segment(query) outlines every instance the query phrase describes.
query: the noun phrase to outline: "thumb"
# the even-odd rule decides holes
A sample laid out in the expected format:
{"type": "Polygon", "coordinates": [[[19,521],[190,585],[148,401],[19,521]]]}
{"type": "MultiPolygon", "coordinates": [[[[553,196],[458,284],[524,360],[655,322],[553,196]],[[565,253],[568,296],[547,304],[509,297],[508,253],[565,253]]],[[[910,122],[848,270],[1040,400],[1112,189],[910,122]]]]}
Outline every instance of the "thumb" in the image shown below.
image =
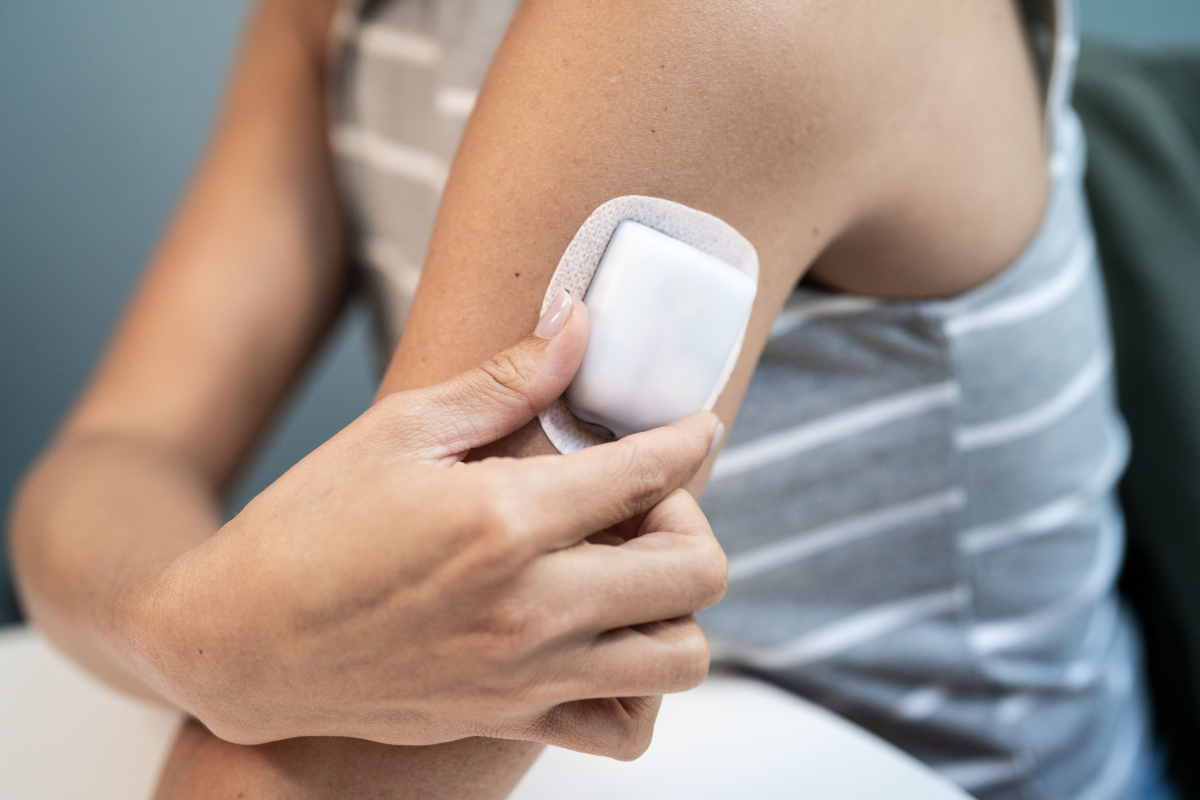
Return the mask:
{"type": "Polygon", "coordinates": [[[586,306],[563,289],[550,303],[541,317],[534,333],[475,368],[420,392],[423,396],[406,422],[423,433],[424,444],[445,452],[458,453],[491,443],[519,429],[561,396],[578,370],[587,346],[589,322],[586,306]]]}

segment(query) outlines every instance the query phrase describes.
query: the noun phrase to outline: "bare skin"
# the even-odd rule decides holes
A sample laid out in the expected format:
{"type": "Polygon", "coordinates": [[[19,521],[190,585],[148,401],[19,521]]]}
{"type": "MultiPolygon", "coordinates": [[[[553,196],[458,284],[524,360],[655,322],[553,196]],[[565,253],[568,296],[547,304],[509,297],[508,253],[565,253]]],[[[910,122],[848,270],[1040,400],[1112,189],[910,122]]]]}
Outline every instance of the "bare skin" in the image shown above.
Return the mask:
{"type": "MultiPolygon", "coordinates": [[[[489,74],[452,169],[412,313],[379,395],[433,385],[480,363],[532,331],[550,274],[567,242],[594,207],[621,194],[648,194],[675,200],[720,216],[756,244],[762,265],[760,290],[742,360],[716,411],[730,425],[773,320],[794,285],[807,271],[834,288],[878,296],[947,296],[977,285],[1011,262],[1031,238],[1044,205],[1047,179],[1038,90],[1011,1],[879,0],[738,3],[528,0],[518,13],[489,74]]],[[[325,145],[319,79],[330,3],[267,0],[255,21],[214,148],[92,386],[27,490],[14,523],[14,545],[26,601],[35,618],[66,651],[117,686],[156,697],[129,669],[106,614],[120,590],[150,565],[170,561],[217,531],[217,498],[337,310],[345,281],[343,246],[325,145]]],[[[295,740],[252,748],[229,744],[194,726],[184,731],[170,759],[159,797],[311,797],[342,796],[352,777],[364,797],[504,797],[537,752],[533,745],[475,738],[430,748],[392,747],[348,740],[295,740]]],[[[548,444],[534,423],[488,452],[547,453],[548,444]]],[[[698,495],[704,471],[688,485],[698,495]]]]}

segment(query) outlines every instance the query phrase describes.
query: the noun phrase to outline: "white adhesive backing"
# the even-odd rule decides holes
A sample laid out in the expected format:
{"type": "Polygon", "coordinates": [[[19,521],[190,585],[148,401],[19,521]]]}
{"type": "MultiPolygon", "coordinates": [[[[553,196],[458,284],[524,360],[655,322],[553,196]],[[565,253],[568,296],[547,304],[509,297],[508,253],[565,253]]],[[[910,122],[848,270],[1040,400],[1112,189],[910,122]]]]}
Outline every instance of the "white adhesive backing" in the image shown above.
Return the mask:
{"type": "MultiPolygon", "coordinates": [[[[543,313],[559,290],[565,289],[578,300],[583,299],[613,234],[620,222],[631,219],[694,247],[733,266],[756,280],[758,276],[758,256],[750,242],[727,223],[707,213],[665,199],[639,196],[623,196],[604,203],[588,217],[566,249],[548,286],[542,308],[543,313]]],[[[548,437],[561,453],[572,452],[607,441],[583,427],[559,399],[538,417],[548,437]]],[[[742,349],[745,333],[744,328],[704,409],[711,410],[728,381],[742,349]]]]}

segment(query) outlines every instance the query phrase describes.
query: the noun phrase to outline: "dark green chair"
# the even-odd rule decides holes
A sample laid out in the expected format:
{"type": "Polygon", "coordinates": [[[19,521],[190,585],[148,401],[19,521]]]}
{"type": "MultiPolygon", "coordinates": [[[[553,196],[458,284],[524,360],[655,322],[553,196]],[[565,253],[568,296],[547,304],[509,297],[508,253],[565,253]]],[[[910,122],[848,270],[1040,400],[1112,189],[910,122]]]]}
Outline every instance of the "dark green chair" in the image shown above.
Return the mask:
{"type": "Polygon", "coordinates": [[[1149,55],[1084,45],[1074,102],[1086,128],[1089,150],[1087,187],[1105,275],[1115,341],[1119,400],[1132,434],[1132,457],[1120,489],[1130,539],[1121,588],[1142,622],[1159,736],[1167,746],[1169,771],[1187,798],[1200,799],[1200,583],[1200,54],[1149,55]]]}

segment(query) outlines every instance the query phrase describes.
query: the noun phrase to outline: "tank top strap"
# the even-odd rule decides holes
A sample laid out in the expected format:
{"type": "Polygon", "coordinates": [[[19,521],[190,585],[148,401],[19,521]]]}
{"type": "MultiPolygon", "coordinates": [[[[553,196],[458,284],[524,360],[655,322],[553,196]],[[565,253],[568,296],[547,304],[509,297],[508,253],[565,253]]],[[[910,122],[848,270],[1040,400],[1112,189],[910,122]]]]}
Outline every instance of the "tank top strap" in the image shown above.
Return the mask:
{"type": "Polygon", "coordinates": [[[1046,97],[1046,115],[1049,139],[1053,151],[1058,149],[1059,133],[1071,112],[1070,103],[1076,63],[1079,50],[1074,9],[1072,0],[1054,0],[1045,4],[1053,7],[1053,53],[1046,97]]]}
{"type": "Polygon", "coordinates": [[[1018,0],[1034,61],[1041,90],[1049,141],[1054,143],[1057,126],[1069,101],[1070,88],[1073,81],[1074,66],[1078,49],[1075,30],[1074,11],[1071,0],[1018,0]]]}

